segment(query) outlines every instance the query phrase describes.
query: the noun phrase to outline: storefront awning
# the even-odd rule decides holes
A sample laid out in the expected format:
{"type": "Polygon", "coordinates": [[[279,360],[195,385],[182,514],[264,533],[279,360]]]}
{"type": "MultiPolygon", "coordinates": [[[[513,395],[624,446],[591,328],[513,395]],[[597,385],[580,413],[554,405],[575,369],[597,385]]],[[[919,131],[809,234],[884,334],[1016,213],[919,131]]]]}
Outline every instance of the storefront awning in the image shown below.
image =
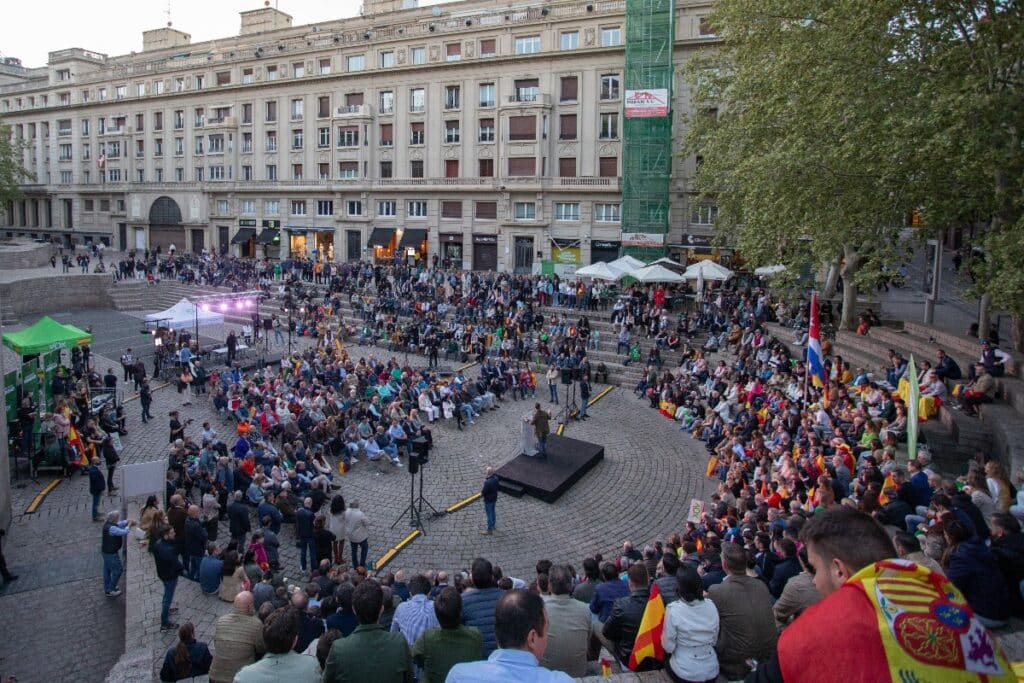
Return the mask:
{"type": "Polygon", "coordinates": [[[290,232],[334,232],[334,228],[326,226],[285,226],[284,229],[290,232]]]}
{"type": "Polygon", "coordinates": [[[394,230],[383,228],[374,228],[369,238],[367,245],[369,247],[386,247],[390,245],[392,238],[394,234],[394,230]]]}
{"type": "Polygon", "coordinates": [[[255,236],[256,232],[254,228],[239,228],[239,229],[231,240],[231,244],[242,244],[247,242],[255,236]]]}
{"type": "Polygon", "coordinates": [[[264,245],[270,245],[279,244],[280,239],[279,230],[267,228],[264,228],[259,235],[257,239],[257,244],[264,245]]]}
{"type": "Polygon", "coordinates": [[[410,247],[419,249],[426,238],[426,229],[412,228],[406,228],[403,233],[398,248],[403,249],[410,247]]]}

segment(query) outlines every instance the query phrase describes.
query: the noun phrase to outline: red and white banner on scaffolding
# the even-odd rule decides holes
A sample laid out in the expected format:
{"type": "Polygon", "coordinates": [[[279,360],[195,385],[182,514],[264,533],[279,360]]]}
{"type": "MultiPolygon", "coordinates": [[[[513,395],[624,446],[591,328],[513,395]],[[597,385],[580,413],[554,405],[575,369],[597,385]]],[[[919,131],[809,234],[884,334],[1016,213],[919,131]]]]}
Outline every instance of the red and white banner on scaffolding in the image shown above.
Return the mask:
{"type": "Polygon", "coordinates": [[[639,118],[662,117],[668,116],[669,108],[669,98],[668,89],[640,89],[632,90],[628,89],[625,92],[624,113],[625,118],[639,118]]]}

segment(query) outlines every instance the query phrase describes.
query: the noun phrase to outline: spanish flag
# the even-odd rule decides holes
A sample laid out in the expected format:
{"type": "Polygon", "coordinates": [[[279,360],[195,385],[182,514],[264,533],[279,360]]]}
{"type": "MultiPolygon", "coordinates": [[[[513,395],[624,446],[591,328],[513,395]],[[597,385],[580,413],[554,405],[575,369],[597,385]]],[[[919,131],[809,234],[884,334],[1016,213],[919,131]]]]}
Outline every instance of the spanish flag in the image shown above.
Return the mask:
{"type": "Polygon", "coordinates": [[[882,487],[882,491],[879,496],[879,503],[882,505],[886,505],[889,501],[889,497],[885,494],[885,490],[890,487],[895,488],[895,484],[891,472],[885,477],[882,487]]]}
{"type": "Polygon", "coordinates": [[[634,646],[629,658],[628,665],[630,670],[635,671],[645,659],[651,658],[661,662],[664,658],[664,651],[662,645],[662,634],[664,622],[665,610],[664,603],[657,585],[653,583],[651,587],[648,601],[635,639],[634,646]]]}

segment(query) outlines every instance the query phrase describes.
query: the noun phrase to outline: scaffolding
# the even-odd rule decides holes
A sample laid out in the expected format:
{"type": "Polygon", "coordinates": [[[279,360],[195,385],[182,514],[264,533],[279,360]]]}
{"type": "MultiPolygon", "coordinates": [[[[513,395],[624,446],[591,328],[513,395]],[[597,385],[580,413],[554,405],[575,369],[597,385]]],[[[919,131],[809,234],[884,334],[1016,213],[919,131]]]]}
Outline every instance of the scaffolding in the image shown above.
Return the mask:
{"type": "Polygon", "coordinates": [[[649,246],[624,246],[623,252],[645,261],[651,261],[665,255],[669,227],[670,181],[672,165],[672,97],[674,30],[674,0],[627,0],[624,86],[627,96],[624,109],[622,151],[622,233],[640,233],[649,237],[649,246]],[[630,100],[629,95],[637,93],[664,94],[665,113],[652,113],[651,109],[633,107],[637,100],[630,100]]]}

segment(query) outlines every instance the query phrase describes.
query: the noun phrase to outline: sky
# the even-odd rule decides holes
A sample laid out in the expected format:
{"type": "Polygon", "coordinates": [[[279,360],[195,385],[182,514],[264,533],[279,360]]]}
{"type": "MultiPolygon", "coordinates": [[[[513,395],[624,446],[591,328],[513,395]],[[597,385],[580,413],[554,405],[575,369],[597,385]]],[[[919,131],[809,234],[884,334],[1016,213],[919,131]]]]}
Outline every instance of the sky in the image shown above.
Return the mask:
{"type": "MultiPolygon", "coordinates": [[[[101,2],[84,2],[80,0],[34,0],[24,1],[4,0],[3,19],[0,23],[0,56],[19,58],[26,67],[46,66],[48,52],[74,47],[78,47],[114,56],[142,50],[142,31],[166,26],[169,4],[173,27],[191,35],[193,43],[237,35],[240,24],[239,12],[263,7],[263,0],[105,0],[101,2]]],[[[277,8],[293,16],[293,26],[358,15],[362,0],[276,0],[277,8]]],[[[430,0],[421,0],[420,5],[436,4],[430,0]]]]}

